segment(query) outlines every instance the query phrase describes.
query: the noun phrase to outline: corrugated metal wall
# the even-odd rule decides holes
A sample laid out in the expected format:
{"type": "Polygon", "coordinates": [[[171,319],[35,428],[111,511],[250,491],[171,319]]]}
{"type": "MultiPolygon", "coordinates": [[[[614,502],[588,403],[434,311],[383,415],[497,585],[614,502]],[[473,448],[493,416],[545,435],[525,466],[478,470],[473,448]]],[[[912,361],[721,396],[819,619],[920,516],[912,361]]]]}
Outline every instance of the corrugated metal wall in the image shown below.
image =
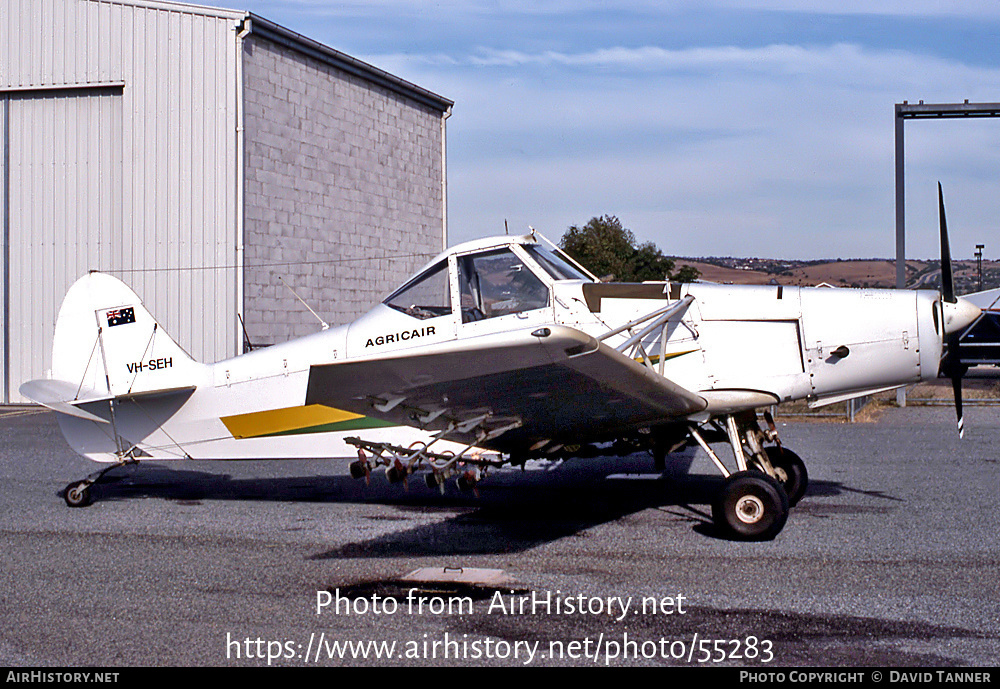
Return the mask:
{"type": "Polygon", "coordinates": [[[94,0],[1,0],[0,12],[0,92],[9,125],[2,131],[6,165],[3,174],[5,256],[9,264],[8,359],[5,363],[4,400],[19,401],[18,385],[41,375],[48,367],[54,322],[64,290],[74,279],[91,268],[111,272],[133,286],[168,332],[197,359],[212,361],[235,354],[238,340],[236,271],[237,219],[237,68],[236,29],[241,15],[161,2],[109,2],[94,0]]]}
{"type": "Polygon", "coordinates": [[[54,310],[72,281],[92,266],[113,265],[115,249],[112,243],[121,225],[121,94],[99,91],[10,97],[8,106],[10,138],[8,148],[9,226],[8,230],[10,291],[9,306],[11,391],[15,391],[19,378],[49,369],[54,310]]]}

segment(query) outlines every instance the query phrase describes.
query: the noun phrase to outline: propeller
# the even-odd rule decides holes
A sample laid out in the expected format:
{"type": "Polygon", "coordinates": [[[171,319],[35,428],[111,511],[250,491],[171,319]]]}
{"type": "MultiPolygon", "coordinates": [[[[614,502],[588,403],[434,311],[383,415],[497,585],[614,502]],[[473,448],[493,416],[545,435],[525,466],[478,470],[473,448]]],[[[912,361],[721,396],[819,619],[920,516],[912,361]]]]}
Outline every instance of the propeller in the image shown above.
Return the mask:
{"type": "Polygon", "coordinates": [[[941,256],[941,293],[944,336],[946,348],[940,367],[941,373],[951,379],[953,391],[959,437],[964,437],[964,426],[962,388],[962,378],[969,368],[961,363],[960,344],[962,327],[949,327],[948,312],[958,308],[949,309],[947,305],[953,305],[957,307],[959,302],[954,289],[954,282],[942,187],[938,181],[939,201],[939,217],[941,256]]]}

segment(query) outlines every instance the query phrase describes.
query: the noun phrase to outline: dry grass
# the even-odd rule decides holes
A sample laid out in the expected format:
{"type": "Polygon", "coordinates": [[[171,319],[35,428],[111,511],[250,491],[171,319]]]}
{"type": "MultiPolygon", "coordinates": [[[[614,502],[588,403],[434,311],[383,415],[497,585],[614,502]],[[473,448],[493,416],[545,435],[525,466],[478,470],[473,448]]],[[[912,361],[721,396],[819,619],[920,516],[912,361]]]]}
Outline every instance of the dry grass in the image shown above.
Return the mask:
{"type": "MultiPolygon", "coordinates": [[[[970,400],[987,400],[1000,399],[1000,380],[993,378],[964,378],[962,388],[963,399],[970,400]]],[[[946,379],[937,380],[923,383],[907,388],[907,399],[917,401],[935,399],[951,399],[953,395],[951,381],[946,379]]]]}
{"type": "Polygon", "coordinates": [[[760,271],[734,269],[701,262],[684,259],[677,259],[675,269],[679,270],[682,266],[691,266],[698,269],[702,280],[709,282],[725,284],[763,285],[767,284],[776,276],[760,271]]]}
{"type": "MultiPolygon", "coordinates": [[[[773,279],[779,284],[790,286],[813,286],[825,283],[835,286],[866,285],[870,287],[891,288],[895,286],[895,261],[886,259],[832,261],[795,267],[786,274],[773,274],[757,270],[742,270],[720,266],[692,259],[676,258],[676,269],[687,264],[698,269],[702,279],[710,282],[754,285],[769,284],[773,279]]],[[[973,279],[977,273],[976,262],[956,260],[953,264],[956,279],[962,278],[973,279]]],[[[925,271],[936,267],[936,261],[907,260],[908,274],[910,279],[925,271]]],[[[1000,269],[996,262],[984,261],[984,274],[1000,269]]]]}
{"type": "MultiPolygon", "coordinates": [[[[810,409],[805,399],[778,406],[774,417],[789,420],[834,423],[848,423],[847,403],[838,403],[814,409],[810,409]]],[[[917,406],[935,401],[950,403],[953,398],[951,383],[949,379],[939,379],[907,387],[906,392],[907,404],[917,406]]],[[[886,413],[897,407],[896,391],[890,391],[876,395],[862,408],[855,413],[855,422],[864,423],[875,423],[886,413]]],[[[1000,400],[1000,378],[966,378],[963,382],[963,399],[967,401],[984,400],[1000,400]]]]}
{"type": "Polygon", "coordinates": [[[677,269],[687,264],[698,269],[702,279],[710,282],[755,285],[769,284],[773,280],[780,284],[788,286],[814,286],[824,282],[838,287],[855,283],[889,287],[894,286],[895,278],[894,262],[885,260],[832,262],[801,267],[790,270],[788,274],[773,274],[761,271],[735,269],[687,259],[677,259],[677,269]]]}
{"type": "Polygon", "coordinates": [[[818,408],[810,408],[805,400],[792,401],[778,405],[774,412],[775,419],[797,420],[814,422],[841,423],[847,421],[847,403],[841,403],[833,404],[818,408]]]}

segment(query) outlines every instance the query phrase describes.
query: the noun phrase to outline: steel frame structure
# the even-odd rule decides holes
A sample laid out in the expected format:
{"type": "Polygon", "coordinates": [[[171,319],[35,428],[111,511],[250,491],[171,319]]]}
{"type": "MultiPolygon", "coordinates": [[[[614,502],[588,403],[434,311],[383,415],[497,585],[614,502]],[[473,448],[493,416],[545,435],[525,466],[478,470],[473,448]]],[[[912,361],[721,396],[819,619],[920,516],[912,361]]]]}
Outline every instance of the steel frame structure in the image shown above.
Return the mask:
{"type": "MultiPolygon", "coordinates": [[[[895,132],[895,191],[896,245],[896,287],[904,290],[906,283],[905,258],[905,197],[904,174],[904,122],[908,119],[942,119],[1000,117],[1000,103],[970,103],[966,100],[962,103],[926,104],[922,101],[915,105],[905,102],[895,104],[894,112],[895,132]]],[[[897,403],[901,406],[906,406],[906,388],[900,388],[897,392],[897,403]]]]}
{"type": "Polygon", "coordinates": [[[922,100],[916,105],[905,102],[895,104],[895,200],[896,234],[896,287],[900,289],[905,288],[905,200],[904,177],[904,120],[1000,117],[1000,103],[971,103],[967,100],[960,104],[924,104],[922,100]]]}

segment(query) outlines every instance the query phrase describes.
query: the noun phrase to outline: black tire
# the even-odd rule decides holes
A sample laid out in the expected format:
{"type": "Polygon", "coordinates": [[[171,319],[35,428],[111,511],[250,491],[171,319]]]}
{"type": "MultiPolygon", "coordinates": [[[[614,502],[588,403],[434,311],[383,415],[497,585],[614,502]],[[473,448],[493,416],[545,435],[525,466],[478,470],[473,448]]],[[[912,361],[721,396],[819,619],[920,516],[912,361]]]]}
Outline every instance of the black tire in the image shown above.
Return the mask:
{"type": "Polygon", "coordinates": [[[69,507],[84,507],[90,505],[92,501],[91,484],[85,480],[80,482],[72,483],[67,486],[64,492],[64,500],[69,507]]]}
{"type": "Polygon", "coordinates": [[[783,488],[777,481],[758,471],[741,471],[733,474],[727,478],[713,506],[713,519],[718,527],[737,540],[757,541],[772,540],[783,528],[787,519],[789,510],[788,498],[783,488]]]}
{"type": "Polygon", "coordinates": [[[365,478],[369,476],[371,467],[366,460],[357,460],[350,463],[349,468],[350,474],[352,478],[357,479],[365,478]]]}
{"type": "Polygon", "coordinates": [[[655,445],[652,451],[655,471],[662,473],[666,471],[666,459],[667,453],[665,449],[655,445]]]}
{"type": "Polygon", "coordinates": [[[805,494],[808,486],[808,474],[805,464],[797,454],[787,449],[776,447],[767,447],[766,452],[770,461],[778,476],[779,482],[783,486],[788,497],[789,506],[794,507],[805,494]]]}

